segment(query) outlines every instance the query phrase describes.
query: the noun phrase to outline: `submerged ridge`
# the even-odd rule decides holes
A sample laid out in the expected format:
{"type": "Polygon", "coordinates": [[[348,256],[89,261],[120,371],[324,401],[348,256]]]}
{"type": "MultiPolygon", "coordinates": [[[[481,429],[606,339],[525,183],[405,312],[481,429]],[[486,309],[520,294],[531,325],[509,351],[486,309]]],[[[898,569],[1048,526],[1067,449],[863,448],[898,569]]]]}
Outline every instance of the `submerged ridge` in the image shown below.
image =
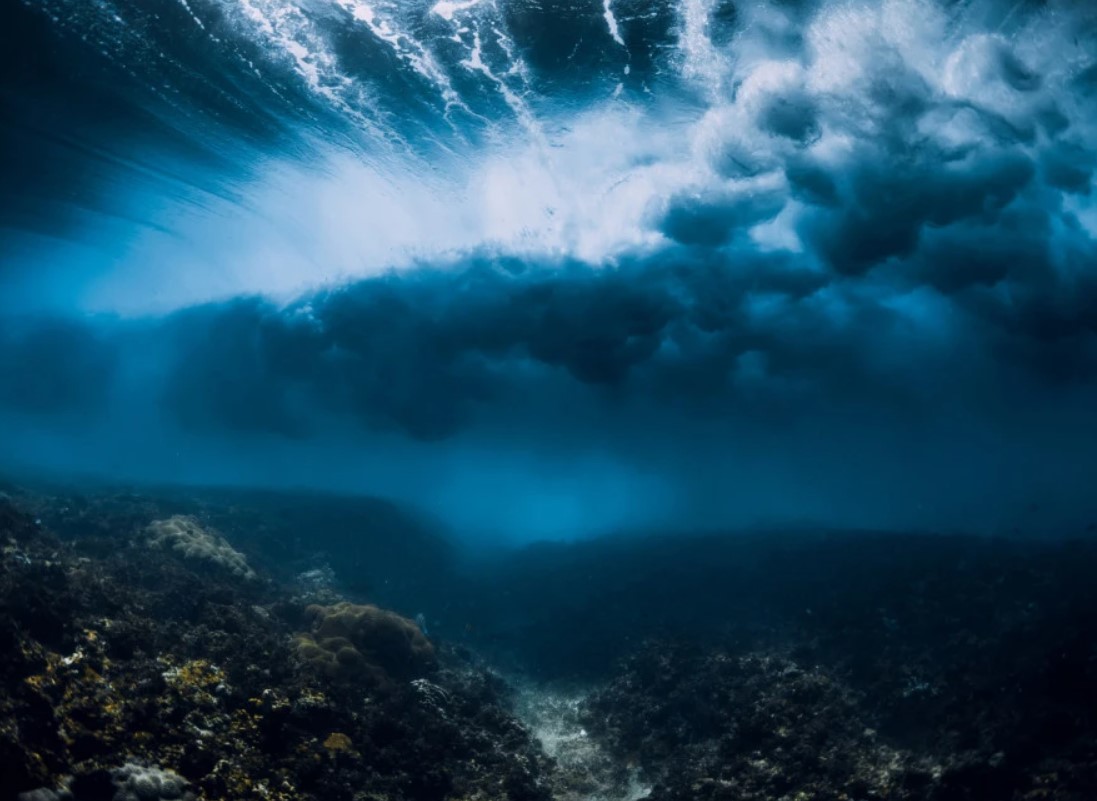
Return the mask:
{"type": "Polygon", "coordinates": [[[0,690],[0,799],[139,798],[155,784],[162,798],[255,799],[501,799],[619,801],[687,799],[853,798],[939,801],[980,797],[990,788],[1002,799],[1087,799],[1095,781],[1093,699],[1094,543],[855,533],[632,539],[516,550],[491,562],[464,563],[440,540],[398,553],[394,548],[413,528],[384,529],[374,501],[283,494],[276,500],[225,492],[180,495],[28,492],[9,487],[0,518],[0,630],[6,654],[0,690]],[[278,512],[330,508],[333,521],[318,528],[278,512]],[[164,547],[168,531],[187,533],[186,547],[164,547]]]}

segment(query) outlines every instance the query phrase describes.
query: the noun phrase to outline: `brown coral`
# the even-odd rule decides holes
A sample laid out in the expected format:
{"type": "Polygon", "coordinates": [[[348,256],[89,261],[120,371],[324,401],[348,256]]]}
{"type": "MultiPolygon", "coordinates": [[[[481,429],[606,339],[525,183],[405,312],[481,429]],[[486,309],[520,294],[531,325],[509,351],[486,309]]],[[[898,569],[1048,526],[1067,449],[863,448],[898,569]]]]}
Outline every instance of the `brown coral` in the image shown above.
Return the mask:
{"type": "Polygon", "coordinates": [[[333,679],[356,681],[365,680],[383,689],[396,681],[406,681],[426,675],[435,665],[434,648],[414,622],[395,613],[370,605],[359,605],[342,602],[332,606],[310,605],[306,611],[312,622],[312,631],[296,635],[298,653],[307,665],[333,679]]]}
{"type": "Polygon", "coordinates": [[[333,732],[323,741],[323,747],[332,753],[345,752],[351,752],[354,750],[352,740],[346,735],[339,732],[333,732]]]}
{"type": "Polygon", "coordinates": [[[173,550],[189,560],[199,560],[217,565],[237,576],[249,579],[255,578],[255,574],[248,564],[243,554],[236,550],[216,531],[202,526],[195,517],[176,515],[167,519],[154,521],[148,527],[148,546],[173,550]]]}

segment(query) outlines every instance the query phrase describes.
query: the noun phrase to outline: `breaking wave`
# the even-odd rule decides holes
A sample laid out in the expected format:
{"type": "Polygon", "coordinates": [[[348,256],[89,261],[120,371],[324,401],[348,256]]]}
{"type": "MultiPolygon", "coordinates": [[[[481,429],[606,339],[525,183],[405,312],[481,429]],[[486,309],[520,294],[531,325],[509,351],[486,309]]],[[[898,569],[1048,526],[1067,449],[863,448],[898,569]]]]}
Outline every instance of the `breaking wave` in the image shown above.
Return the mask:
{"type": "MultiPolygon", "coordinates": [[[[528,0],[441,0],[437,2],[342,0],[35,0],[5,11],[13,55],[25,68],[6,74],[5,101],[16,123],[5,130],[4,169],[10,176],[36,165],[33,190],[7,180],[3,205],[5,245],[23,262],[49,265],[10,281],[9,304],[71,304],[99,310],[157,311],[248,291],[290,296],[307,288],[479,250],[504,255],[575,258],[594,265],[673,244],[724,246],[737,237],[755,250],[804,253],[827,266],[853,272],[893,253],[869,242],[852,251],[817,229],[835,222],[820,211],[865,169],[905,170],[923,186],[939,177],[942,195],[966,194],[977,209],[1011,201],[1028,179],[1022,160],[1044,164],[1048,184],[1089,235],[1097,228],[1097,212],[1086,194],[1094,135],[1094,14],[1065,3],[892,0],[885,2],[772,2],[593,0],[542,4],[528,0]],[[997,187],[989,201],[981,186],[988,175],[997,187]]],[[[967,208],[928,216],[938,228],[970,216],[967,208]]],[[[909,244],[924,220],[896,235],[909,244]]]]}

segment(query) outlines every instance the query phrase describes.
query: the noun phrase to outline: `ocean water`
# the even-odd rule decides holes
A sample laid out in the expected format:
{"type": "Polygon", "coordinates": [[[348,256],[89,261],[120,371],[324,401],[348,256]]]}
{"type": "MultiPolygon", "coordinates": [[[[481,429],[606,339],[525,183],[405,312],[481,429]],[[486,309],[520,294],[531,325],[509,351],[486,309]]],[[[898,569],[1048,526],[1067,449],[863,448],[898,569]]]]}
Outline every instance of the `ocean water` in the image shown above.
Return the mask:
{"type": "Polygon", "coordinates": [[[1085,799],[1097,798],[1097,414],[1097,7],[1057,0],[4,0],[0,15],[0,801],[67,798],[660,800],[1085,799]]]}

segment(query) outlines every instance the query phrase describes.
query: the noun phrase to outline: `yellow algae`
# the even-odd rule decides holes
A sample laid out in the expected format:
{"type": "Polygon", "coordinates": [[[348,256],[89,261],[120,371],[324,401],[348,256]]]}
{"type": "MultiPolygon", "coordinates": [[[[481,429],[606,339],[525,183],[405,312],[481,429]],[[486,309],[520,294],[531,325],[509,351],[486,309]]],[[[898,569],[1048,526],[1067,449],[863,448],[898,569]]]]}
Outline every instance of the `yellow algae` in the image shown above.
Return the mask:
{"type": "Polygon", "coordinates": [[[348,752],[354,750],[351,739],[345,734],[337,732],[332,732],[325,740],[323,744],[326,749],[332,752],[348,752]]]}
{"type": "Polygon", "coordinates": [[[26,677],[24,680],[25,683],[34,689],[40,691],[44,689],[48,686],[54,684],[54,679],[44,674],[37,674],[26,677]]]}

